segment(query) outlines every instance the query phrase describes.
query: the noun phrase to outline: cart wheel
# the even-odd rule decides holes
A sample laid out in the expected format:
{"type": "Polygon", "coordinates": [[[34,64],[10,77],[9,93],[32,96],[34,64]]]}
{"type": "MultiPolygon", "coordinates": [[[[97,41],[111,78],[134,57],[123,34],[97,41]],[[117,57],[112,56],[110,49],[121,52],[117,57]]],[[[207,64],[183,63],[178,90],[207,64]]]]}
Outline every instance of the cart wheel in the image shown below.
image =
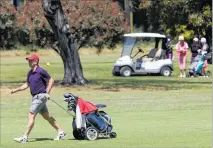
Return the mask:
{"type": "Polygon", "coordinates": [[[123,67],[122,67],[120,71],[120,75],[123,76],[127,77],[131,76],[132,72],[131,68],[127,67],[129,66],[125,66],[123,67]]]}
{"type": "Polygon", "coordinates": [[[113,132],[111,133],[110,134],[110,138],[116,138],[117,136],[118,135],[114,132],[113,132]]]}
{"type": "Polygon", "coordinates": [[[86,129],[85,135],[88,141],[89,140],[96,140],[98,137],[98,132],[95,128],[91,127],[90,127],[86,129]]]}
{"type": "Polygon", "coordinates": [[[164,67],[160,70],[162,71],[160,72],[162,76],[170,76],[171,74],[171,69],[168,67],[164,67]]]}

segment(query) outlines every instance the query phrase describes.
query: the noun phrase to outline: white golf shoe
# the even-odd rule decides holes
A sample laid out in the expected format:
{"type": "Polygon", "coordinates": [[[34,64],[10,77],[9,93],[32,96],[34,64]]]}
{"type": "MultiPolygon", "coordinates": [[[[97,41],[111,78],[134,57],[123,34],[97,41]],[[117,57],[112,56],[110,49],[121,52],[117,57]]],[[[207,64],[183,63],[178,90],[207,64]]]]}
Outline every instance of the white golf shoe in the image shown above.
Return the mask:
{"type": "Polygon", "coordinates": [[[60,131],[59,133],[58,131],[58,134],[56,138],[53,140],[60,140],[65,139],[63,138],[67,135],[66,134],[64,131],[60,131]]]}
{"type": "Polygon", "coordinates": [[[15,138],[14,137],[14,141],[21,143],[24,143],[28,142],[28,138],[25,136],[21,136],[23,137],[15,138]]]}

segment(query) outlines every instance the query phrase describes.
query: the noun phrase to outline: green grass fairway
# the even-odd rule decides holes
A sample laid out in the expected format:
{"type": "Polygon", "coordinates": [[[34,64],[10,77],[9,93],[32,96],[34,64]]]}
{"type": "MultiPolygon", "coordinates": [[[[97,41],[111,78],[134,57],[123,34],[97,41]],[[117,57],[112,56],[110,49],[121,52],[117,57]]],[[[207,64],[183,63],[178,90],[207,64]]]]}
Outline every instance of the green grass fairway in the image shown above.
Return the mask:
{"type": "MultiPolygon", "coordinates": [[[[64,147],[83,148],[92,148],[145,147],[177,147],[181,148],[186,147],[193,147],[208,148],[212,147],[212,100],[212,77],[208,78],[178,78],[179,72],[176,64],[174,65],[175,69],[171,77],[151,76],[137,76],[125,78],[123,77],[113,77],[111,73],[113,65],[120,55],[119,50],[111,51],[107,51],[103,54],[99,55],[94,54],[93,50],[80,51],[85,77],[91,81],[90,85],[63,87],[55,84],[50,97],[66,108],[67,104],[63,101],[63,92],[71,92],[85,99],[95,103],[103,103],[108,106],[104,110],[111,116],[114,129],[118,136],[116,139],[101,139],[94,141],[89,141],[85,140],[81,141],[74,140],[71,127],[72,117],[52,102],[48,101],[49,112],[55,117],[57,121],[67,133],[65,140],[57,141],[52,140],[57,134],[51,126],[38,115],[36,119],[35,126],[29,138],[29,143],[24,144],[14,143],[13,138],[21,136],[25,130],[27,122],[27,116],[31,101],[29,89],[19,93],[11,95],[9,91],[11,88],[19,86],[26,80],[26,74],[29,69],[27,62],[25,60],[26,55],[24,51],[1,52],[1,115],[1,148],[60,148],[64,147]]],[[[40,65],[48,71],[54,79],[60,81],[63,77],[63,67],[61,59],[52,51],[47,50],[37,52],[41,57],[40,65]],[[45,62],[50,62],[50,66],[46,66],[45,62]]],[[[211,71],[213,65],[209,65],[211,71]]]]}

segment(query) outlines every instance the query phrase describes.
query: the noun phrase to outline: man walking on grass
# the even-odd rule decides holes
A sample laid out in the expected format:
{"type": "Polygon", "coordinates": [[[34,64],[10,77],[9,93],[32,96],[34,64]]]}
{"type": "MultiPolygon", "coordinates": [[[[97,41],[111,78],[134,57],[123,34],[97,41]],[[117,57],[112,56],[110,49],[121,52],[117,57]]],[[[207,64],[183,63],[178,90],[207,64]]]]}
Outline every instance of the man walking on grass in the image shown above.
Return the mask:
{"type": "Polygon", "coordinates": [[[39,63],[39,57],[35,54],[33,54],[25,59],[28,61],[28,62],[31,69],[28,73],[26,83],[24,83],[21,87],[14,89],[11,90],[11,94],[15,93],[19,91],[22,91],[30,87],[30,89],[32,97],[32,103],[28,116],[28,124],[27,129],[23,136],[22,136],[18,138],[14,138],[14,140],[21,143],[28,142],[28,137],[34,125],[35,119],[37,113],[40,113],[44,119],[48,121],[57,131],[59,135],[53,140],[59,140],[63,139],[66,135],[66,134],[60,127],[56,122],[54,118],[49,114],[48,109],[46,105],[47,100],[51,97],[49,95],[53,85],[54,81],[47,72],[38,65],[39,63]]]}

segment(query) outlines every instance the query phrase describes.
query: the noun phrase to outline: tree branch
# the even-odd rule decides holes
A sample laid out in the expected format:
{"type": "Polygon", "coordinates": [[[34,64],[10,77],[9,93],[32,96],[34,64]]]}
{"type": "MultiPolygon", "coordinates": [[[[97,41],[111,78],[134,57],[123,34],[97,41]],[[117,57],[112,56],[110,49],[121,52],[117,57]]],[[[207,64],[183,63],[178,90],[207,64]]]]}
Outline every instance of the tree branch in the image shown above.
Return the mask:
{"type": "Polygon", "coordinates": [[[55,43],[51,46],[54,51],[56,51],[60,56],[59,43],[57,40],[56,42],[53,42],[55,43]]]}

